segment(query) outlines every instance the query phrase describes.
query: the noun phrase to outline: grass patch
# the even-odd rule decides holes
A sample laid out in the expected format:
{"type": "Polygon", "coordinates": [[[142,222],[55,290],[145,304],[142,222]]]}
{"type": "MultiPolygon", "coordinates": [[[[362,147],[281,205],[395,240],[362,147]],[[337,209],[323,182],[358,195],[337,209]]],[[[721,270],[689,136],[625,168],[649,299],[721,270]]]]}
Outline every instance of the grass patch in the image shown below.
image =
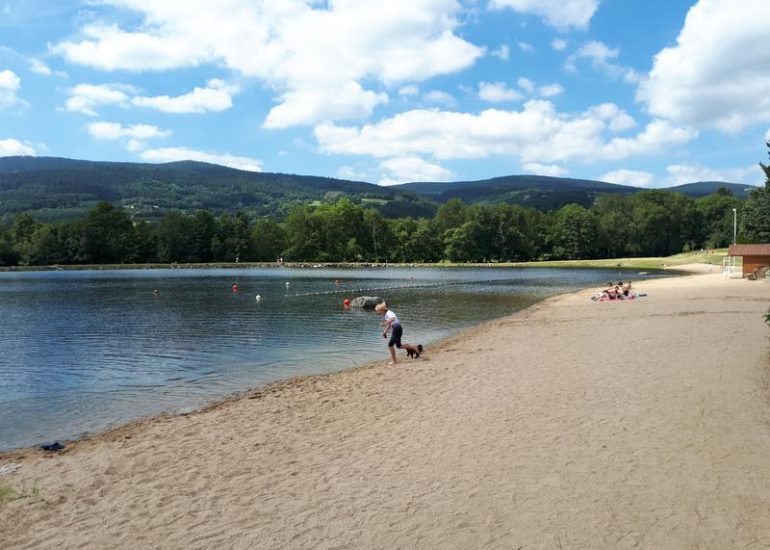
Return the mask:
{"type": "Polygon", "coordinates": [[[0,505],[3,505],[13,501],[34,496],[36,496],[39,492],[38,488],[36,483],[29,491],[22,486],[22,488],[18,490],[6,483],[0,483],[0,505]]]}

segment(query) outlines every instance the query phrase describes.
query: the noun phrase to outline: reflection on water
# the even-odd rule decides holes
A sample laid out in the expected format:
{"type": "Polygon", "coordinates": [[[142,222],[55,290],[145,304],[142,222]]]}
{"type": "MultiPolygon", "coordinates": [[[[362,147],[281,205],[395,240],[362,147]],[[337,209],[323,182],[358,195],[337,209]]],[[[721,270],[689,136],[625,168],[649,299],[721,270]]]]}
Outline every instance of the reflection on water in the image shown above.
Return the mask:
{"type": "Polygon", "coordinates": [[[0,449],[7,449],[55,438],[68,438],[159,411],[182,412],[227,394],[293,376],[334,371],[387,357],[376,314],[342,308],[343,299],[366,294],[384,297],[405,323],[405,341],[429,343],[482,321],[513,313],[547,296],[622,278],[616,270],[394,268],[337,270],[276,268],[227,270],[140,270],[0,273],[0,449]]]}

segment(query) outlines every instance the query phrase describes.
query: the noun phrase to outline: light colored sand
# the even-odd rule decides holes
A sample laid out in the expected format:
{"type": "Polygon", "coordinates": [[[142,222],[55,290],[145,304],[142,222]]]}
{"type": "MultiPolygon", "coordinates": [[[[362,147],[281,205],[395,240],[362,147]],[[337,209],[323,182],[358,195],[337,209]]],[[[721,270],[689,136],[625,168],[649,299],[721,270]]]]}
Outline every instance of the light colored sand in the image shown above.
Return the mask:
{"type": "Polygon", "coordinates": [[[431,350],[426,359],[389,367],[380,365],[283,384],[199,413],[144,422],[74,446],[65,453],[47,459],[36,451],[2,457],[0,464],[20,460],[23,468],[1,480],[38,485],[39,495],[0,508],[0,548],[134,548],[385,549],[766,548],[770,546],[770,408],[768,384],[768,328],[760,316],[770,306],[770,284],[704,274],[639,284],[648,297],[629,303],[592,303],[587,292],[555,298],[514,316],[482,325],[431,350]]]}

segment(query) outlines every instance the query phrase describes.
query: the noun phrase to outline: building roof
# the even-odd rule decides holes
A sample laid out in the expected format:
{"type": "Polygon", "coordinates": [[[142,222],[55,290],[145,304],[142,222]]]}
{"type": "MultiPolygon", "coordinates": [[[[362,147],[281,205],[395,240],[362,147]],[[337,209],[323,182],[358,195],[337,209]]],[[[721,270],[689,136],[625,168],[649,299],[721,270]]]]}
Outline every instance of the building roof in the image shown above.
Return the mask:
{"type": "Polygon", "coordinates": [[[728,249],[728,256],[770,256],[770,244],[731,244],[728,249]]]}

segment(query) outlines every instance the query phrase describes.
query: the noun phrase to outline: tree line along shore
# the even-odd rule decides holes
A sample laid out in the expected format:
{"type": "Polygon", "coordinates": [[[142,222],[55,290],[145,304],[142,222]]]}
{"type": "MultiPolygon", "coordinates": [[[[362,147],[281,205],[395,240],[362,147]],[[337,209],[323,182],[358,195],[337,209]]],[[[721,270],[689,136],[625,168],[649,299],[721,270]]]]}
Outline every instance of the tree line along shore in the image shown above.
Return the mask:
{"type": "Polygon", "coordinates": [[[68,222],[40,222],[27,213],[19,213],[10,224],[0,227],[0,267],[59,265],[196,264],[258,262],[327,263],[410,263],[465,262],[486,263],[664,257],[684,252],[722,248],[733,242],[770,242],[770,167],[761,165],[767,176],[765,186],[753,190],[745,201],[733,196],[725,189],[695,200],[682,194],[650,189],[633,195],[600,195],[590,208],[572,203],[550,213],[512,204],[468,205],[455,198],[442,205],[432,218],[385,218],[376,210],[353,203],[346,196],[327,204],[304,203],[293,206],[284,218],[252,218],[241,212],[215,214],[205,209],[192,213],[170,211],[156,223],[133,220],[128,211],[106,202],[97,203],[84,217],[68,222]]]}

